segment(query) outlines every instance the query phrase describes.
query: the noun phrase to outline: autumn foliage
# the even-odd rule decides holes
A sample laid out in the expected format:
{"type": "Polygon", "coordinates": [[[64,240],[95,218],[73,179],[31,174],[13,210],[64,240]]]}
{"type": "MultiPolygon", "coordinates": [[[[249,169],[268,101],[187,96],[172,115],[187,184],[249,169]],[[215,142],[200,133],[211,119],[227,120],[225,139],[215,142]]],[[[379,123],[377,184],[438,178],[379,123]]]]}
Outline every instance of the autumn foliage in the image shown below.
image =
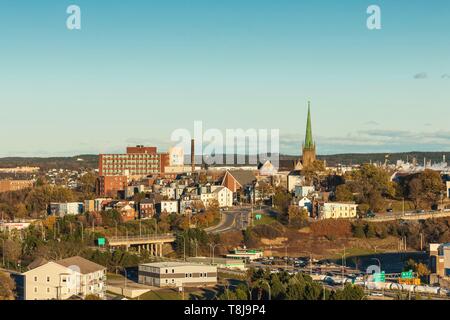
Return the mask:
{"type": "Polygon", "coordinates": [[[329,219],[323,220],[317,222],[310,225],[310,229],[313,236],[318,237],[325,237],[329,239],[343,238],[347,238],[352,236],[352,232],[351,223],[347,220],[336,220],[329,219]]]}

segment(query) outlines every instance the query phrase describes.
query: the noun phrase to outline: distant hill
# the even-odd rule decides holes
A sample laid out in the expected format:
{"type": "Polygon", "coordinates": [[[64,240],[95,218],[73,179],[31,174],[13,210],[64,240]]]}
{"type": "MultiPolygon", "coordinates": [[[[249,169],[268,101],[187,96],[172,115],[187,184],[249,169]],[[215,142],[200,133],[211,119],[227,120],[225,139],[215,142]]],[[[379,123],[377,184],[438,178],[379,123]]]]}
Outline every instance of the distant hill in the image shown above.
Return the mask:
{"type": "Polygon", "coordinates": [[[15,167],[26,166],[39,167],[44,170],[52,169],[57,168],[76,170],[83,168],[93,169],[98,167],[98,155],[79,155],[72,157],[50,157],[46,158],[40,157],[10,157],[0,158],[0,167],[15,167]]]}
{"type": "MultiPolygon", "coordinates": [[[[56,168],[71,169],[75,170],[83,168],[94,169],[98,167],[98,155],[78,155],[71,157],[50,157],[46,158],[36,157],[14,157],[0,158],[0,167],[34,166],[38,166],[45,170],[56,168]]],[[[372,162],[385,162],[385,156],[389,153],[353,153],[351,154],[319,155],[318,159],[327,161],[327,165],[333,166],[338,164],[347,165],[353,165],[372,162]]],[[[423,164],[424,158],[433,162],[441,162],[444,154],[450,161],[450,152],[408,152],[404,153],[393,153],[389,154],[389,163],[394,163],[398,160],[407,160],[412,161],[413,157],[417,159],[418,163],[423,164]]],[[[297,160],[300,155],[280,155],[280,160],[297,160]]],[[[196,163],[199,164],[201,160],[200,156],[196,155],[196,163]]],[[[189,163],[190,157],[186,156],[186,163],[189,163]]],[[[246,165],[249,161],[248,156],[246,156],[246,165]]],[[[238,155],[235,155],[235,160],[238,155]]]]}

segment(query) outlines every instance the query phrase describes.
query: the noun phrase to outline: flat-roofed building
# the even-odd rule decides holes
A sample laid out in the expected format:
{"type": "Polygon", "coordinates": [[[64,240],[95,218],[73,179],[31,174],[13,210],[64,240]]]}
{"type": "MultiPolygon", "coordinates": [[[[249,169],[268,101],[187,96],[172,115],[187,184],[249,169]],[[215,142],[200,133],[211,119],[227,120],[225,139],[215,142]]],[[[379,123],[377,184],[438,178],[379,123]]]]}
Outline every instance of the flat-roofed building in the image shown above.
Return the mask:
{"type": "Polygon", "coordinates": [[[253,249],[235,249],[225,256],[228,259],[243,260],[247,262],[250,262],[257,259],[263,258],[264,254],[265,253],[261,250],[253,249]]]}
{"type": "Polygon", "coordinates": [[[240,270],[244,271],[247,270],[246,263],[245,259],[234,259],[219,257],[189,257],[188,256],[187,261],[195,263],[197,263],[209,265],[214,265],[218,267],[216,268],[225,269],[240,270]]]}
{"type": "Polygon", "coordinates": [[[169,166],[170,159],[169,158],[169,153],[158,153],[156,147],[145,147],[141,145],[134,147],[127,147],[126,154],[99,154],[99,175],[104,176],[125,175],[131,177],[145,177],[153,174],[164,173],[166,166],[169,166]]]}
{"type": "Polygon", "coordinates": [[[161,262],[157,263],[148,263],[139,265],[138,272],[138,280],[140,284],[142,284],[159,287],[198,287],[213,286],[217,284],[217,267],[215,266],[185,262],[161,262]]]}
{"type": "Polygon", "coordinates": [[[101,196],[110,197],[114,197],[114,198],[118,197],[119,192],[125,193],[125,189],[127,188],[128,184],[128,177],[125,175],[116,175],[112,176],[100,176],[97,180],[97,194],[101,196]]]}

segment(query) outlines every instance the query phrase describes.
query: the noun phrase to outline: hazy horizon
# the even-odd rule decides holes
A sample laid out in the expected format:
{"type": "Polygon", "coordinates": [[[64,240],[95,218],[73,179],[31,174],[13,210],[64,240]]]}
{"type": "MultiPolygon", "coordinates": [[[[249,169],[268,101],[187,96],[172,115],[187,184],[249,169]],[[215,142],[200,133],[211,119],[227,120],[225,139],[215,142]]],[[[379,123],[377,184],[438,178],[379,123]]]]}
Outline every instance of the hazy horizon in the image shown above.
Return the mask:
{"type": "Polygon", "coordinates": [[[368,1],[311,0],[185,1],[138,0],[107,2],[52,0],[29,1],[15,0],[0,3],[0,35],[4,44],[0,53],[2,124],[0,128],[0,156],[59,156],[124,152],[125,146],[140,144],[157,146],[164,150],[171,146],[170,135],[177,128],[192,130],[194,121],[202,119],[205,128],[230,129],[280,129],[280,154],[299,154],[304,138],[308,100],[311,100],[312,126],[318,154],[371,153],[389,153],[413,150],[428,152],[435,150],[450,151],[449,105],[450,95],[450,43],[448,39],[450,2],[445,0],[427,1],[376,1],[381,10],[382,30],[369,30],[366,25],[368,1]],[[75,4],[81,8],[81,30],[67,30],[67,6],[75,4]]]}

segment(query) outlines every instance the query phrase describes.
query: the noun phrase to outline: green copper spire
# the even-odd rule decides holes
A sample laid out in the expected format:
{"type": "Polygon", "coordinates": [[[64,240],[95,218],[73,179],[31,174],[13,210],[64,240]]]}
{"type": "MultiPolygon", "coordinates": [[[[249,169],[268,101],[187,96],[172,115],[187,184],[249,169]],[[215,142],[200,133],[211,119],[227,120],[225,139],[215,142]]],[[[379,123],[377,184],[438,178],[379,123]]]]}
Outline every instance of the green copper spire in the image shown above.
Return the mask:
{"type": "Polygon", "coordinates": [[[312,134],[311,118],[310,109],[310,103],[308,100],[308,112],[307,121],[306,134],[304,148],[309,149],[310,149],[314,148],[314,144],[312,134]]]}

